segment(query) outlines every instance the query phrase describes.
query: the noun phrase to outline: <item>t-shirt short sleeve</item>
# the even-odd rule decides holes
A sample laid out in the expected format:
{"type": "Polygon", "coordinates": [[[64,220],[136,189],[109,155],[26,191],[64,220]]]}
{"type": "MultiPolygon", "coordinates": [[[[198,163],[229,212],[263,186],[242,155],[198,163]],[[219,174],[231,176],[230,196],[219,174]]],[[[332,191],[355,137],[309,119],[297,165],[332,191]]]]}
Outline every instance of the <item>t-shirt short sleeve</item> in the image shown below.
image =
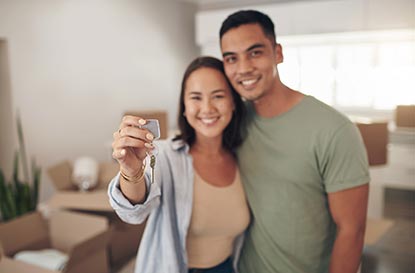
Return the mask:
{"type": "Polygon", "coordinates": [[[346,122],[335,131],[330,140],[327,140],[326,146],[323,150],[320,162],[321,172],[323,179],[326,192],[334,192],[362,185],[368,183],[370,179],[368,168],[368,163],[367,156],[364,144],[360,134],[356,126],[351,122],[346,122]]]}

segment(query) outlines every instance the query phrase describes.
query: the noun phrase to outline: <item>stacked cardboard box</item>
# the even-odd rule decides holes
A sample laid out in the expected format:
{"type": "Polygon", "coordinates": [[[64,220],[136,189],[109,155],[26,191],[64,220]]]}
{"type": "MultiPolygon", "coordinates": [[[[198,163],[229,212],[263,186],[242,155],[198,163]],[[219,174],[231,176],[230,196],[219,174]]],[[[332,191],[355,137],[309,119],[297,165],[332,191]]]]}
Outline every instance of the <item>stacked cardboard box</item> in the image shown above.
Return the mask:
{"type": "Polygon", "coordinates": [[[97,187],[91,191],[87,192],[80,192],[74,185],[71,180],[72,166],[70,162],[66,161],[53,166],[48,169],[48,173],[54,184],[57,191],[47,203],[51,208],[72,210],[92,215],[97,215],[105,217],[109,222],[109,249],[108,249],[110,265],[113,268],[118,267],[136,255],[145,224],[137,225],[132,225],[122,222],[115,213],[109,203],[107,192],[107,188],[110,181],[117,173],[119,169],[118,164],[114,162],[100,163],[99,168],[99,174],[97,187]]]}
{"type": "Polygon", "coordinates": [[[378,165],[382,165],[387,163],[387,145],[389,140],[388,123],[383,121],[368,121],[364,122],[359,120],[356,124],[362,136],[366,149],[368,157],[369,165],[372,166],[378,165]]]}
{"type": "Polygon", "coordinates": [[[397,127],[404,127],[411,128],[415,127],[415,105],[399,105],[396,107],[395,114],[395,122],[397,127]]]}
{"type": "Polygon", "coordinates": [[[0,272],[9,273],[56,273],[60,272],[71,273],[78,273],[82,272],[95,273],[108,273],[107,245],[109,236],[107,220],[103,217],[95,216],[91,217],[84,214],[64,211],[55,211],[49,219],[45,219],[39,212],[30,213],[9,221],[0,225],[0,240],[4,254],[0,261],[0,272]],[[21,261],[11,259],[17,252],[25,250],[41,250],[43,249],[55,249],[67,254],[69,258],[64,271],[58,271],[47,269],[21,261]]]}

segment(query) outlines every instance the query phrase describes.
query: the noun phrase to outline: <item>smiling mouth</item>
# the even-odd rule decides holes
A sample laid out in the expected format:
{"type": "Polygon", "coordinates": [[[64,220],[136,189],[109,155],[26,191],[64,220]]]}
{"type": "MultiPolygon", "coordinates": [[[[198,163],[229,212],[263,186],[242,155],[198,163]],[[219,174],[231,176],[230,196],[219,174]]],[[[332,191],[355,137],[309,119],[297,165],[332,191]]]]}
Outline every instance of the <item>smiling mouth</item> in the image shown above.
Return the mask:
{"type": "Polygon", "coordinates": [[[246,80],[243,80],[239,81],[239,85],[240,83],[243,87],[247,88],[251,87],[257,83],[259,81],[260,77],[258,77],[258,78],[246,80]]]}
{"type": "Polygon", "coordinates": [[[216,122],[219,118],[220,117],[216,117],[214,118],[200,118],[200,121],[205,124],[208,125],[210,125],[216,122]]]}

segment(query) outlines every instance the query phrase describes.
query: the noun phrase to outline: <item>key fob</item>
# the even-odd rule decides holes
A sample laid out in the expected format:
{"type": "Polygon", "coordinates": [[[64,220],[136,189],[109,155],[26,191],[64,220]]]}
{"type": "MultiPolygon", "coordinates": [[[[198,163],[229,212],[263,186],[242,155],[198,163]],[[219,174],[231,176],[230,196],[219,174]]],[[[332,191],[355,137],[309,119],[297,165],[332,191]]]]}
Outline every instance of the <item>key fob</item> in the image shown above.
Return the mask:
{"type": "Polygon", "coordinates": [[[141,125],[140,128],[144,128],[151,132],[153,135],[155,140],[160,138],[160,130],[159,121],[156,119],[147,119],[147,123],[145,125],[141,125]]]}

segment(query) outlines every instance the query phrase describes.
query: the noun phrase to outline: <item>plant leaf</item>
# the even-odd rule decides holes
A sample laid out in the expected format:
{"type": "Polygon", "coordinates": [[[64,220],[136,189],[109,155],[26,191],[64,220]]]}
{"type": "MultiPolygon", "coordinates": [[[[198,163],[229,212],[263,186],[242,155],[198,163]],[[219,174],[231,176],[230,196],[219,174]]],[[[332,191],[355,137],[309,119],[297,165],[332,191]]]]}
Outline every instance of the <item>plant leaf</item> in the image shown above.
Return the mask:
{"type": "Polygon", "coordinates": [[[17,129],[19,145],[19,149],[21,160],[23,165],[24,179],[26,182],[27,183],[30,181],[28,167],[26,152],[24,140],[24,137],[22,125],[19,113],[17,113],[17,129]]]}

